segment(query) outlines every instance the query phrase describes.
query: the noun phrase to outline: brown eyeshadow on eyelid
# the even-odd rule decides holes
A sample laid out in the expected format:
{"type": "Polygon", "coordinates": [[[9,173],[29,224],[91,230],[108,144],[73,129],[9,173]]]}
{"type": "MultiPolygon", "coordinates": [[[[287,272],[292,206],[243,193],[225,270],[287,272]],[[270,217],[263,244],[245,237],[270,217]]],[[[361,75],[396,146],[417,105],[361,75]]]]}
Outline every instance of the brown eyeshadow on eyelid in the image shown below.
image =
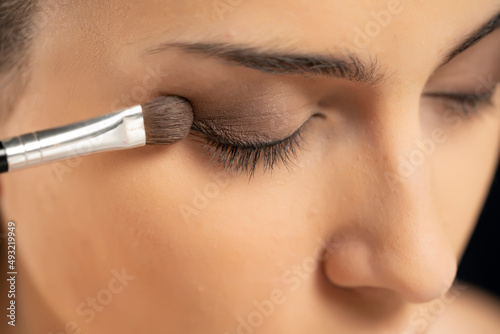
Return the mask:
{"type": "Polygon", "coordinates": [[[230,93],[228,97],[219,99],[215,98],[194,99],[193,103],[195,114],[195,126],[207,134],[211,134],[227,141],[240,142],[272,142],[279,141],[288,137],[296,131],[310,116],[313,111],[313,101],[308,101],[302,96],[282,91],[276,94],[272,91],[268,90],[262,94],[250,93],[246,95],[230,93]]]}
{"type": "Polygon", "coordinates": [[[202,120],[195,120],[194,127],[207,135],[228,143],[240,143],[244,144],[259,143],[269,143],[282,140],[293,134],[303,123],[291,127],[285,124],[291,122],[284,117],[278,116],[265,115],[256,117],[252,116],[229,118],[222,117],[218,118],[206,118],[202,120]]]}

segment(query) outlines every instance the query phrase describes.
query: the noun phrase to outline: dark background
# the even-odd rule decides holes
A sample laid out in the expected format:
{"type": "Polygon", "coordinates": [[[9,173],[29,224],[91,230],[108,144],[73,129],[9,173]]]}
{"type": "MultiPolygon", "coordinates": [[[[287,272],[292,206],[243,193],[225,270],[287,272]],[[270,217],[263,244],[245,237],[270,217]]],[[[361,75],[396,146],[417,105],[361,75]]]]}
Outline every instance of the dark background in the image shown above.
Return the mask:
{"type": "Polygon", "coordinates": [[[458,271],[458,278],[462,281],[473,284],[490,291],[500,297],[500,167],[497,171],[495,179],[489,196],[476,228],[458,271]]]}

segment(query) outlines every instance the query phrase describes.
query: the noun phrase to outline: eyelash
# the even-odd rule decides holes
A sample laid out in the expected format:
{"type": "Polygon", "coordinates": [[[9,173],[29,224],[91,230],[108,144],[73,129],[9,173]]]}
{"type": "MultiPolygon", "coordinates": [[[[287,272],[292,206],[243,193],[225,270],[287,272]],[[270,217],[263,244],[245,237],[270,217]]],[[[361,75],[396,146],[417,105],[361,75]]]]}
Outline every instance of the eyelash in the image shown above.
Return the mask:
{"type": "MultiPolygon", "coordinates": [[[[276,166],[284,166],[289,170],[294,166],[294,162],[297,157],[297,151],[301,149],[304,141],[302,133],[307,122],[297,130],[290,136],[282,140],[271,143],[253,143],[248,145],[224,143],[220,139],[216,139],[205,133],[193,125],[193,131],[203,137],[205,142],[203,148],[207,150],[210,155],[210,161],[216,160],[217,165],[226,170],[232,170],[240,174],[244,172],[248,174],[251,179],[254,175],[258,164],[262,158],[264,173],[268,171],[272,172],[276,166]]],[[[447,93],[434,93],[426,94],[426,96],[445,99],[453,102],[453,108],[459,107],[464,116],[469,117],[473,114],[478,114],[480,111],[488,106],[493,106],[493,100],[494,90],[486,94],[479,96],[475,94],[447,93]],[[471,110],[470,103],[473,103],[474,109],[471,110]]]]}
{"type": "Polygon", "coordinates": [[[253,143],[249,145],[234,144],[222,143],[219,139],[215,139],[199,130],[194,124],[192,130],[204,137],[205,145],[202,147],[209,152],[211,161],[216,160],[217,165],[227,170],[232,170],[238,173],[247,173],[251,179],[256,171],[258,163],[262,159],[264,173],[268,171],[272,172],[276,166],[284,166],[290,171],[297,157],[297,151],[301,149],[304,141],[302,134],[305,124],[290,136],[280,141],[269,143],[253,143]]]}

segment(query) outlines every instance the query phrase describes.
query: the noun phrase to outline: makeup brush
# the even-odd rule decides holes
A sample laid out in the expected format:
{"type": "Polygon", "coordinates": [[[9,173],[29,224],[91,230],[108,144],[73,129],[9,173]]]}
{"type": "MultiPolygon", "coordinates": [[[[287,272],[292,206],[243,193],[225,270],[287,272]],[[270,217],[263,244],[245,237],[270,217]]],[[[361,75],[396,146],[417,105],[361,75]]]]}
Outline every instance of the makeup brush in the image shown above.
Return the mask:
{"type": "Polygon", "coordinates": [[[191,104],[186,100],[177,96],[162,96],[142,105],[139,105],[99,117],[68,125],[27,134],[0,141],[0,173],[9,172],[60,160],[106,151],[126,149],[148,145],[167,145],[175,143],[185,138],[189,132],[193,122],[193,110],[191,104]]]}

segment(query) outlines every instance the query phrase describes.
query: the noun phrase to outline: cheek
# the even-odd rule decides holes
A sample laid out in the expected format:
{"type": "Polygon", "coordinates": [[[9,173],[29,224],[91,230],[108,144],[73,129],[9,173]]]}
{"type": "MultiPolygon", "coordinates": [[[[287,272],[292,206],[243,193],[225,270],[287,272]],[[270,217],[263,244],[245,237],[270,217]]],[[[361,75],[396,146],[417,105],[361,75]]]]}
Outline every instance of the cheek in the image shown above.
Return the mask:
{"type": "Polygon", "coordinates": [[[104,254],[101,244],[91,245],[94,238],[99,241],[92,226],[96,221],[93,208],[88,203],[88,191],[96,186],[90,183],[92,172],[87,160],[72,164],[68,161],[63,164],[43,166],[7,175],[1,179],[4,190],[2,197],[2,209],[6,219],[15,221],[17,228],[18,252],[22,269],[34,284],[39,287],[44,299],[50,300],[65,317],[73,316],[76,305],[83,300],[80,291],[88,294],[100,285],[101,279],[110,274],[108,268],[96,266],[96,259],[104,254]],[[57,177],[61,167],[68,172],[61,178],[57,177]],[[82,178],[86,179],[87,183],[82,183],[82,178]],[[62,301],[67,299],[71,304],[62,301]],[[96,280],[90,279],[91,274],[96,280]],[[60,289],[53,289],[54,285],[60,289]]]}
{"type": "Polygon", "coordinates": [[[435,172],[433,177],[435,181],[436,205],[442,215],[443,220],[454,246],[460,253],[464,250],[487,195],[496,166],[500,150],[500,109],[487,112],[472,120],[460,119],[455,123],[455,127],[447,129],[446,141],[436,144],[436,153],[430,156],[430,161],[435,172]]]}
{"type": "Polygon", "coordinates": [[[130,309],[142,303],[162,317],[168,314],[172,321],[196,308],[209,319],[214,303],[222,307],[230,307],[242,313],[256,299],[269,298],[269,292],[280,285],[281,272],[304,259],[300,254],[313,254],[317,232],[313,224],[309,224],[310,212],[315,200],[314,196],[296,197],[300,191],[313,191],[305,172],[293,177],[285,170],[249,181],[245,176],[235,176],[211,165],[200,152],[201,146],[186,141],[170,147],[152,147],[85,157],[77,163],[64,162],[15,174],[4,184],[8,194],[3,201],[9,215],[26,227],[22,231],[23,251],[29,254],[25,266],[43,280],[36,283],[47,288],[58,285],[62,295],[45,296],[53,300],[65,300],[62,310],[74,311],[76,305],[102,288],[102,282],[108,281],[112,270],[123,268],[136,279],[123,295],[120,306],[130,303],[130,309]],[[255,288],[255,280],[263,282],[255,288]],[[241,289],[241,285],[253,288],[241,289]]]}
{"type": "Polygon", "coordinates": [[[147,291],[137,289],[137,303],[155,304],[152,312],[167,314],[173,319],[189,312],[213,320],[212,310],[231,308],[237,314],[244,314],[253,301],[269,298],[269,291],[280,287],[283,271],[304,258],[299,254],[311,254],[316,238],[315,227],[307,221],[307,208],[313,204],[308,196],[298,197],[304,179],[292,179],[287,172],[256,178],[249,182],[245,176],[236,176],[208,164],[203,154],[199,154],[200,146],[186,141],[170,148],[145,148],[126,155],[118,154],[108,160],[94,180],[101,184],[98,194],[87,194],[90,201],[87,205],[98,211],[100,223],[90,222],[94,229],[102,229],[101,224],[107,226],[98,237],[107,242],[107,251],[111,253],[107,258],[122,259],[133,272],[148,273],[137,276],[138,286],[151,286],[147,291]]]}

